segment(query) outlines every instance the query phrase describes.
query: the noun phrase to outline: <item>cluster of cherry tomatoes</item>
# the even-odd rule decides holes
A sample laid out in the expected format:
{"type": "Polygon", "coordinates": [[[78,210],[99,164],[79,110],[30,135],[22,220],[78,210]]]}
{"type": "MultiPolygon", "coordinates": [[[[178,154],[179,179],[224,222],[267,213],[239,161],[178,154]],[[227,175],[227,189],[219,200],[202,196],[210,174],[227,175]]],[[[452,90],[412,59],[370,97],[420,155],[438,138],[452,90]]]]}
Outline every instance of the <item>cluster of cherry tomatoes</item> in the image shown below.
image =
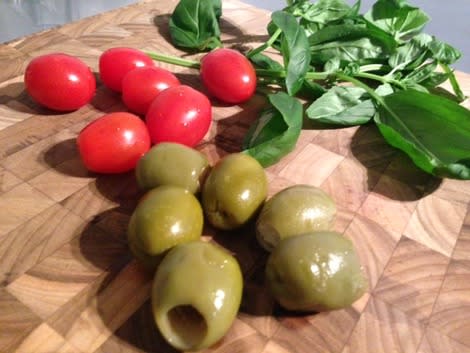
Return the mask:
{"type": "MultiPolygon", "coordinates": [[[[82,130],[77,139],[78,148],[83,162],[88,170],[99,173],[122,173],[134,169],[139,159],[150,149],[151,145],[163,142],[175,142],[191,147],[196,146],[208,132],[212,121],[212,107],[210,99],[202,92],[181,83],[173,73],[155,65],[154,61],[145,53],[137,49],[124,47],[114,47],[103,52],[99,58],[99,80],[109,89],[120,94],[127,111],[109,113],[98,117],[82,130]]],[[[91,102],[95,95],[96,87],[95,75],[87,65],[78,58],[62,53],[52,53],[34,58],[27,66],[24,78],[26,90],[35,101],[52,110],[66,112],[76,110],[91,102]]],[[[225,103],[236,104],[246,101],[253,95],[256,87],[256,74],[254,68],[245,56],[235,50],[224,48],[219,48],[207,54],[201,59],[200,78],[209,95],[225,103]]]]}

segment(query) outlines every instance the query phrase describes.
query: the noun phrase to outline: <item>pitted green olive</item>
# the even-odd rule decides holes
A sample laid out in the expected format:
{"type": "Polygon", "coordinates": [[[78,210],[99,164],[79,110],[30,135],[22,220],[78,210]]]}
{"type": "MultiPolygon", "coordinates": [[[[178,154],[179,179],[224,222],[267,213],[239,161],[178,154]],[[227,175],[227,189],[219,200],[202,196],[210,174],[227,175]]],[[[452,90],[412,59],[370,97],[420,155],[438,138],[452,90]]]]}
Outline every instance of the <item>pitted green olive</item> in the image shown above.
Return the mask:
{"type": "Polygon", "coordinates": [[[298,311],[321,311],[339,309],[349,306],[363,295],[367,287],[366,280],[362,271],[359,259],[350,240],[337,232],[324,231],[295,236],[282,240],[269,256],[266,266],[266,275],[267,285],[274,298],[278,301],[281,306],[289,310],[298,311]]]}
{"type": "Polygon", "coordinates": [[[190,147],[181,144],[169,142],[165,142],[156,145],[149,150],[139,161],[136,168],[136,177],[138,185],[141,189],[146,190],[153,188],[160,185],[173,185],[182,187],[187,189],[194,194],[199,192],[204,178],[210,167],[207,159],[204,154],[190,147]]]}
{"type": "Polygon", "coordinates": [[[159,257],[172,247],[176,245],[190,241],[199,239],[202,233],[203,223],[203,213],[199,202],[195,196],[187,190],[180,187],[165,185],[153,189],[147,192],[138,204],[131,217],[128,228],[128,237],[129,247],[134,256],[142,262],[150,267],[154,266],[159,261],[159,257]]]}
{"type": "Polygon", "coordinates": [[[197,350],[206,348],[214,344],[225,335],[235,319],[240,305],[242,292],[242,276],[240,267],[236,259],[224,249],[217,245],[201,241],[196,241],[176,246],[167,253],[157,269],[153,283],[151,299],[154,319],[162,335],[170,345],[181,350],[197,350]]]}
{"type": "Polygon", "coordinates": [[[294,185],[280,191],[266,201],[257,219],[256,227],[256,231],[258,242],[268,251],[272,251],[279,243],[281,239],[314,231],[327,230],[331,230],[336,214],[336,206],[332,198],[325,192],[321,189],[311,185],[294,185]]]}
{"type": "Polygon", "coordinates": [[[264,170],[257,160],[250,156],[242,153],[235,153],[226,156],[219,161],[213,168],[209,174],[202,188],[202,206],[209,222],[215,227],[220,229],[229,230],[235,229],[242,226],[252,219],[257,213],[262,205],[267,195],[267,178],[264,170]]]}

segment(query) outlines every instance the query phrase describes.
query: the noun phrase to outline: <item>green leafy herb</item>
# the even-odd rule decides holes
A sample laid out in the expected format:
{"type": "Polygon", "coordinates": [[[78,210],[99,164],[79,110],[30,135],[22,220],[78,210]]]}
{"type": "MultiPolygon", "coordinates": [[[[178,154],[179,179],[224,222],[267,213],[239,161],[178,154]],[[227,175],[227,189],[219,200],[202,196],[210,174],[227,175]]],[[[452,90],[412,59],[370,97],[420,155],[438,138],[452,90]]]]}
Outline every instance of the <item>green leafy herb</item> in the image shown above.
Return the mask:
{"type": "Polygon", "coordinates": [[[222,13],[221,0],[181,0],[175,8],[172,14],[169,22],[169,26],[171,38],[174,45],[183,48],[204,51],[209,50],[221,46],[220,35],[219,20],[222,13]]]}
{"type": "MultiPolygon", "coordinates": [[[[258,83],[260,93],[277,89],[278,93],[267,95],[270,105],[249,129],[243,144],[244,151],[255,157],[265,166],[275,163],[294,148],[302,127],[303,117],[323,123],[346,126],[375,123],[388,143],[402,150],[422,169],[437,176],[470,180],[470,111],[456,103],[465,98],[451,65],[461,57],[460,51],[422,31],[430,18],[420,9],[409,4],[407,0],[377,0],[367,12],[361,13],[361,1],[357,0],[351,7],[345,0],[287,0],[287,6],[282,10],[274,12],[266,29],[270,39],[245,54],[256,67],[258,83]],[[449,81],[452,90],[445,99],[439,84],[449,81]],[[271,57],[273,50],[282,58],[282,64],[271,57]],[[298,98],[306,100],[305,114],[298,98]],[[268,56],[265,50],[272,50],[268,56]]],[[[200,51],[212,49],[220,44],[219,20],[222,13],[221,0],[180,0],[170,20],[170,30],[175,45],[200,51]]],[[[199,69],[199,62],[180,58],[172,58],[160,53],[151,53],[153,59],[199,69]]]]}
{"type": "Polygon", "coordinates": [[[257,53],[257,54],[250,56],[250,59],[253,64],[257,67],[262,69],[266,69],[276,71],[282,71],[284,68],[281,64],[268,56],[261,53],[257,53]]]}
{"type": "Polygon", "coordinates": [[[334,22],[357,15],[359,8],[360,1],[357,2],[355,6],[351,7],[343,0],[320,0],[312,3],[310,0],[302,0],[300,1],[295,1],[289,6],[284,9],[284,11],[291,13],[295,16],[303,19],[303,23],[315,24],[317,29],[321,28],[325,25],[331,22],[334,22]]]}
{"type": "Polygon", "coordinates": [[[470,111],[451,100],[445,98],[416,91],[401,91],[385,96],[374,119],[382,134],[389,143],[407,153],[417,166],[428,172],[441,177],[449,177],[461,179],[470,179],[470,111]]]}
{"type": "Polygon", "coordinates": [[[428,21],[429,17],[422,11],[418,8],[409,6],[406,1],[398,0],[378,0],[372,7],[370,11],[365,14],[365,18],[377,26],[394,36],[397,41],[405,41],[414,35],[420,32],[428,21]]]}
{"type": "Polygon", "coordinates": [[[310,65],[311,54],[309,50],[309,44],[304,29],[299,25],[294,16],[282,11],[277,11],[272,14],[272,22],[282,31],[283,35],[281,43],[284,65],[287,69],[287,73],[285,81],[287,92],[291,95],[295,95],[303,85],[304,76],[309,69],[310,65]]]}
{"type": "Polygon", "coordinates": [[[375,27],[366,27],[365,24],[355,24],[343,23],[345,24],[331,25],[323,28],[312,34],[309,38],[309,43],[313,46],[328,42],[349,41],[353,39],[357,39],[366,37],[375,42],[382,47],[384,52],[390,52],[395,49],[396,43],[392,36],[385,32],[375,27]]]}
{"type": "Polygon", "coordinates": [[[429,48],[433,54],[433,58],[442,63],[450,65],[457,61],[461,56],[460,50],[459,51],[448,44],[434,38],[429,44],[429,48]]]}
{"type": "Polygon", "coordinates": [[[355,125],[364,124],[370,121],[376,112],[375,106],[372,100],[368,94],[363,88],[355,87],[335,86],[310,105],[306,111],[308,118],[323,123],[336,124],[350,126],[355,125]]]}
{"type": "Polygon", "coordinates": [[[244,151],[258,160],[264,166],[268,166],[277,162],[284,156],[294,149],[302,128],[303,114],[302,104],[295,98],[290,96],[283,92],[279,92],[275,94],[268,95],[268,99],[270,103],[270,107],[265,110],[258,119],[251,127],[246,136],[243,147],[244,151]]]}
{"type": "Polygon", "coordinates": [[[432,37],[426,34],[420,34],[411,39],[407,42],[397,48],[395,52],[392,54],[388,60],[388,64],[393,68],[405,69],[412,70],[417,67],[418,67],[431,57],[431,53],[427,49],[429,45],[432,40],[432,37]]]}
{"type": "Polygon", "coordinates": [[[397,45],[396,41],[391,35],[377,27],[369,24],[361,18],[352,23],[333,24],[326,26],[311,34],[308,38],[312,53],[312,64],[322,65],[333,59],[349,63],[352,62],[358,62],[385,57],[391,54],[395,49],[397,45]]]}

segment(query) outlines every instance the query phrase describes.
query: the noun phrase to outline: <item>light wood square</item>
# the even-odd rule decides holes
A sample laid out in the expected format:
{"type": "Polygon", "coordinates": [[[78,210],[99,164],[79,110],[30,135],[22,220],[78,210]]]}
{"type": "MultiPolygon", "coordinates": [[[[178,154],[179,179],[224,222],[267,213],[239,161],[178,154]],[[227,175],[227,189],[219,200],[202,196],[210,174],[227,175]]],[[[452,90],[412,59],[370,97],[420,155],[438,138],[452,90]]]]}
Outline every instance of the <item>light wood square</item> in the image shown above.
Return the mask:
{"type": "Polygon", "coordinates": [[[377,223],[365,217],[357,215],[345,231],[344,235],[351,239],[358,255],[361,263],[364,267],[364,271],[369,283],[369,289],[372,290],[376,285],[396,246],[400,239],[400,234],[387,230],[377,223]]]}
{"type": "Polygon", "coordinates": [[[49,197],[57,202],[62,201],[93,181],[94,177],[86,169],[79,157],[76,157],[59,164],[52,169],[49,169],[30,180],[29,183],[49,197]],[[64,174],[68,176],[64,179],[64,174]]]}
{"type": "Polygon", "coordinates": [[[329,151],[319,146],[309,143],[296,155],[292,162],[287,165],[279,172],[279,176],[296,182],[302,184],[308,184],[316,186],[320,186],[331,174],[344,158],[344,157],[329,151]]]}
{"type": "Polygon", "coordinates": [[[470,337],[468,333],[470,332],[470,269],[457,261],[452,260],[450,264],[438,298],[435,305],[430,321],[430,327],[470,347],[470,337]]]}
{"type": "Polygon", "coordinates": [[[432,249],[450,257],[456,243],[467,210],[465,206],[457,202],[452,202],[430,195],[419,201],[415,211],[412,216],[404,232],[406,236],[432,249]]]}
{"type": "Polygon", "coordinates": [[[371,193],[367,197],[358,211],[358,213],[375,221],[391,231],[397,232],[401,234],[407,225],[416,207],[418,195],[415,194],[413,189],[406,184],[399,181],[386,175],[382,175],[371,193]]]}
{"type": "Polygon", "coordinates": [[[350,158],[346,158],[341,161],[337,167],[323,183],[322,188],[334,199],[337,206],[354,212],[358,210],[369,194],[371,189],[371,185],[375,185],[380,176],[377,172],[366,168],[364,165],[356,160],[350,158]]]}
{"type": "Polygon", "coordinates": [[[67,317],[67,324],[57,322],[67,331],[61,332],[68,342],[72,344],[84,352],[93,352],[99,348],[109,337],[141,307],[150,296],[150,290],[152,275],[145,271],[135,262],[131,262],[116,275],[91,301],[87,303],[86,307],[74,317],[67,317]]]}
{"type": "Polygon", "coordinates": [[[0,199],[0,210],[3,210],[0,214],[0,237],[1,237],[35,216],[54,204],[53,200],[49,198],[38,190],[25,183],[22,183],[3,193],[0,199]]]}
{"type": "Polygon", "coordinates": [[[467,265],[470,269],[470,207],[468,210],[461,229],[452,256],[453,259],[457,260],[461,263],[467,265]]]}
{"type": "Polygon", "coordinates": [[[42,323],[28,335],[14,351],[14,353],[34,352],[35,353],[83,353],[65,341],[65,339],[45,323],[42,323]]]}
{"type": "Polygon", "coordinates": [[[3,288],[0,288],[0,328],[0,352],[12,352],[33,329],[41,324],[41,319],[26,306],[19,301],[12,295],[3,288]]]}
{"type": "Polygon", "coordinates": [[[373,292],[374,296],[390,304],[395,308],[403,312],[408,316],[426,324],[430,316],[441,287],[450,259],[443,255],[430,249],[419,243],[406,237],[402,237],[394,252],[373,292]]]}
{"type": "Polygon", "coordinates": [[[424,333],[424,326],[404,313],[383,302],[375,297],[371,297],[365,310],[349,339],[348,343],[342,353],[407,353],[416,352],[424,333]]]}
{"type": "Polygon", "coordinates": [[[17,175],[26,181],[52,168],[65,161],[78,155],[75,138],[77,134],[67,129],[31,145],[5,158],[3,165],[10,170],[14,170],[17,175]]]}
{"type": "MultiPolygon", "coordinates": [[[[0,195],[5,192],[9,190],[22,182],[22,180],[17,176],[0,165],[0,195]]],[[[0,164],[2,163],[1,161],[0,164]]]]}
{"type": "Polygon", "coordinates": [[[442,334],[437,330],[431,328],[427,328],[424,336],[417,353],[470,353],[470,346],[465,345],[459,342],[454,340],[447,336],[442,334]]]}
{"type": "Polygon", "coordinates": [[[66,209],[57,204],[48,208],[30,220],[23,223],[13,231],[0,238],[0,281],[6,284],[10,283],[25,272],[46,258],[81,232],[83,220],[66,209]]]}
{"type": "Polygon", "coordinates": [[[350,155],[351,148],[351,144],[354,136],[357,134],[358,126],[351,127],[347,127],[335,129],[315,129],[312,131],[318,131],[312,141],[313,143],[339,155],[346,156],[350,155]]]}

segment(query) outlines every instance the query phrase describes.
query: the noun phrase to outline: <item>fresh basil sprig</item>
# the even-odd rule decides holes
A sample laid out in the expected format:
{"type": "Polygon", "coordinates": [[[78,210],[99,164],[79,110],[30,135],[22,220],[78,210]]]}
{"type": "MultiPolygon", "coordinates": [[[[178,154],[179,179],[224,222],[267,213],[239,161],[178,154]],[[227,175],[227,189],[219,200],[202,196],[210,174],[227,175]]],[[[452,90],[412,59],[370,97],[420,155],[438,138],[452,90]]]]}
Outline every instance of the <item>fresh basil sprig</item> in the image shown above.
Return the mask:
{"type": "Polygon", "coordinates": [[[294,149],[302,128],[303,118],[303,109],[301,103],[297,99],[290,96],[283,92],[267,95],[270,105],[250,128],[245,138],[243,146],[244,152],[249,154],[259,161],[261,165],[268,166],[277,162],[284,156],[294,149]]]}
{"type": "Polygon", "coordinates": [[[376,113],[376,109],[373,101],[367,92],[363,88],[350,86],[335,86],[311,104],[306,111],[307,116],[311,119],[323,123],[350,126],[364,124],[370,121],[376,113]]]}
{"type": "Polygon", "coordinates": [[[410,38],[421,32],[426,23],[429,21],[429,17],[420,9],[409,5],[407,1],[397,0],[378,0],[365,15],[365,18],[370,22],[392,35],[398,43],[405,42],[410,38]]]}
{"type": "MultiPolygon", "coordinates": [[[[280,91],[275,94],[268,94],[268,106],[248,131],[243,146],[245,152],[255,157],[265,166],[275,163],[294,148],[302,127],[303,117],[323,123],[346,126],[374,123],[389,144],[403,151],[423,170],[436,176],[470,180],[470,111],[459,104],[465,97],[450,66],[462,56],[459,50],[422,31],[429,18],[422,10],[409,4],[407,0],[377,0],[370,10],[361,15],[359,0],[352,7],[343,0],[287,0],[287,5],[283,10],[274,12],[266,29],[269,37],[266,42],[246,53],[256,68],[259,90],[264,84],[280,91]],[[439,95],[438,85],[449,81],[454,95],[453,99],[439,95]],[[268,50],[276,49],[283,61],[278,62],[264,52],[268,50]],[[307,99],[305,113],[298,98],[307,99]]],[[[220,31],[218,23],[221,13],[220,0],[209,0],[210,6],[200,0],[180,0],[170,20],[170,31],[175,45],[200,50],[209,50],[220,45],[220,31]]],[[[191,67],[198,68],[198,62],[152,53],[154,59],[191,67]]]]}
{"type": "Polygon", "coordinates": [[[443,177],[449,177],[461,179],[470,179],[470,111],[450,100],[443,97],[424,93],[414,90],[400,91],[384,97],[375,116],[374,120],[387,142],[407,153],[417,166],[429,173],[443,177]]]}
{"type": "Polygon", "coordinates": [[[221,0],[180,0],[173,12],[170,18],[169,24],[169,28],[172,41],[175,46],[193,50],[204,51],[213,49],[217,47],[221,46],[219,21],[222,14],[222,9],[221,0]]]}
{"type": "Polygon", "coordinates": [[[308,40],[304,30],[298,23],[294,16],[286,12],[281,11],[277,11],[272,14],[272,22],[278,27],[282,33],[281,50],[285,67],[287,72],[285,80],[286,89],[289,95],[295,95],[300,89],[302,87],[305,75],[310,68],[311,54],[309,49],[308,51],[308,40]]]}

